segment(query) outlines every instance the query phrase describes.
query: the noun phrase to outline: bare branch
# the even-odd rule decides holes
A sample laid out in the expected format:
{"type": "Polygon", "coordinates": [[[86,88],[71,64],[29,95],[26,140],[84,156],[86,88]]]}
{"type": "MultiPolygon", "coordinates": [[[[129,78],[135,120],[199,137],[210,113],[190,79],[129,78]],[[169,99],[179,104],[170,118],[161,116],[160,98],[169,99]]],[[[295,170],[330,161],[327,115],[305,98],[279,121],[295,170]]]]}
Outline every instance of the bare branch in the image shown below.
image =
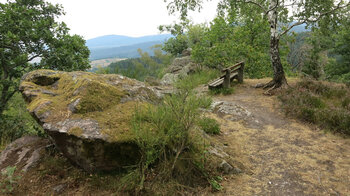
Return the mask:
{"type": "Polygon", "coordinates": [[[286,30],[279,34],[278,38],[279,38],[291,30],[293,27],[298,26],[307,22],[306,18],[305,20],[299,21],[288,27],[286,30]]]}
{"type": "Polygon", "coordinates": [[[31,57],[27,60],[27,62],[31,61],[36,58],[41,56],[41,54],[36,54],[38,55],[35,55],[31,57]]]}

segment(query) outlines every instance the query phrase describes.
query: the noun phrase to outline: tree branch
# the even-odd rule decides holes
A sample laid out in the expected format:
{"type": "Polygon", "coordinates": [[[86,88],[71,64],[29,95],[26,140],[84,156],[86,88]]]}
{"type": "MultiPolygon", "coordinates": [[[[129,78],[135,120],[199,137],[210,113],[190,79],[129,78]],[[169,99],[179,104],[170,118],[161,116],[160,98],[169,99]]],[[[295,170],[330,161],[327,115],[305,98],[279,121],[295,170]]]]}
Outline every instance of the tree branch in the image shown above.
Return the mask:
{"type": "Polygon", "coordinates": [[[294,27],[308,22],[315,22],[319,21],[322,17],[335,11],[340,9],[348,7],[350,4],[350,2],[349,2],[346,4],[342,6],[341,5],[341,1],[335,8],[329,11],[322,13],[317,17],[314,19],[309,19],[307,18],[303,20],[297,22],[287,28],[286,30],[279,34],[279,38],[288,32],[294,27]]]}
{"type": "Polygon", "coordinates": [[[31,61],[36,58],[41,56],[41,54],[36,54],[38,55],[35,55],[28,59],[27,62],[31,61]]]}
{"type": "Polygon", "coordinates": [[[335,11],[340,9],[348,7],[350,4],[350,2],[349,2],[346,4],[342,6],[341,5],[341,1],[335,8],[331,10],[320,14],[317,18],[313,20],[311,19],[306,19],[308,23],[309,22],[316,22],[322,18],[322,17],[335,11]]]}
{"type": "Polygon", "coordinates": [[[277,3],[275,6],[266,11],[265,12],[265,16],[271,11],[277,8],[279,4],[277,3]]]}
{"type": "Polygon", "coordinates": [[[266,14],[267,10],[262,4],[261,4],[257,2],[250,0],[246,1],[244,0],[240,1],[238,0],[235,2],[244,3],[248,3],[253,4],[257,6],[262,9],[266,14]]]}
{"type": "Polygon", "coordinates": [[[298,26],[307,22],[306,18],[305,20],[299,21],[290,26],[284,31],[278,35],[279,38],[291,30],[293,27],[298,26]]]}

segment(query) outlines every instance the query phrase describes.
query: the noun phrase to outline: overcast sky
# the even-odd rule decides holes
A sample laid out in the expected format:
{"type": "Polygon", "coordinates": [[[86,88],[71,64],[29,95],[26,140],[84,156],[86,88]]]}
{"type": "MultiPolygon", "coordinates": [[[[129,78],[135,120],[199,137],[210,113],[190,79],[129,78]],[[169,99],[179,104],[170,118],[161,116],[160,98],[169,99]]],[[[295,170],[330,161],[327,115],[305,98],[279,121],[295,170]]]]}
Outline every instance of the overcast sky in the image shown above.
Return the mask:
{"type": "MultiPolygon", "coordinates": [[[[166,5],[163,0],[91,0],[46,0],[52,3],[58,3],[63,5],[66,15],[60,18],[60,20],[64,21],[71,30],[71,34],[77,34],[82,35],[85,39],[89,39],[104,35],[117,34],[115,35],[139,36],[159,34],[157,27],[162,24],[169,24],[176,20],[177,18],[173,16],[169,16],[166,7],[166,5]]],[[[216,7],[218,0],[214,0],[204,4],[204,9],[199,13],[192,13],[191,17],[195,23],[210,22],[214,17],[216,13],[216,7]]],[[[5,2],[5,0],[0,0],[0,2],[5,2]]]]}

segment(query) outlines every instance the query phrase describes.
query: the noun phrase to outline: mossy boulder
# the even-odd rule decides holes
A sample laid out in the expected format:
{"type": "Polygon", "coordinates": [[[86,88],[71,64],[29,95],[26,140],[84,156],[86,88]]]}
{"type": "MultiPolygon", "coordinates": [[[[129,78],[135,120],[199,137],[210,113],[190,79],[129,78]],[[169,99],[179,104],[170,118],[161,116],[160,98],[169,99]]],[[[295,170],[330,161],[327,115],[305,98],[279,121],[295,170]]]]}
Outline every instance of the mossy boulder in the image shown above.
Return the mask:
{"type": "Polygon", "coordinates": [[[50,135],[58,149],[68,158],[74,163],[88,171],[112,170],[136,164],[140,158],[139,149],[135,142],[135,137],[130,129],[130,121],[136,108],[145,106],[156,103],[161,99],[161,93],[155,89],[146,85],[141,82],[118,75],[101,75],[85,72],[66,72],[47,70],[38,70],[29,73],[23,76],[21,81],[20,90],[23,96],[28,103],[27,108],[34,118],[42,125],[46,132],[50,135]]]}

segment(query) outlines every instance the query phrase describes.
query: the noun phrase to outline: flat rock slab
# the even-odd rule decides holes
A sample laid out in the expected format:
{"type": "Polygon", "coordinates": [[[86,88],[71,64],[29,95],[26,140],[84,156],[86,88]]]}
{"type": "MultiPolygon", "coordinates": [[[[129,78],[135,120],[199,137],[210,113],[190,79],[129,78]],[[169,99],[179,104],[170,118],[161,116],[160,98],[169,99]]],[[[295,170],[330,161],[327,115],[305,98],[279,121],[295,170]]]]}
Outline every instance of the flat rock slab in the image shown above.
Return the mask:
{"type": "Polygon", "coordinates": [[[18,139],[13,142],[7,146],[5,150],[1,152],[0,157],[0,171],[8,167],[16,166],[16,169],[26,172],[31,168],[35,167],[43,157],[45,150],[45,148],[51,145],[50,140],[42,138],[35,136],[25,136],[18,139]]]}
{"type": "Polygon", "coordinates": [[[50,135],[58,149],[69,159],[75,164],[90,172],[105,170],[113,170],[136,164],[140,157],[139,149],[135,142],[135,137],[130,126],[130,122],[136,109],[147,107],[152,104],[156,103],[162,98],[162,93],[154,87],[150,87],[142,82],[122,76],[112,74],[106,75],[83,72],[67,72],[47,70],[38,70],[29,73],[23,76],[21,81],[20,90],[23,96],[28,103],[27,107],[32,116],[40,123],[46,132],[50,135]]]}

